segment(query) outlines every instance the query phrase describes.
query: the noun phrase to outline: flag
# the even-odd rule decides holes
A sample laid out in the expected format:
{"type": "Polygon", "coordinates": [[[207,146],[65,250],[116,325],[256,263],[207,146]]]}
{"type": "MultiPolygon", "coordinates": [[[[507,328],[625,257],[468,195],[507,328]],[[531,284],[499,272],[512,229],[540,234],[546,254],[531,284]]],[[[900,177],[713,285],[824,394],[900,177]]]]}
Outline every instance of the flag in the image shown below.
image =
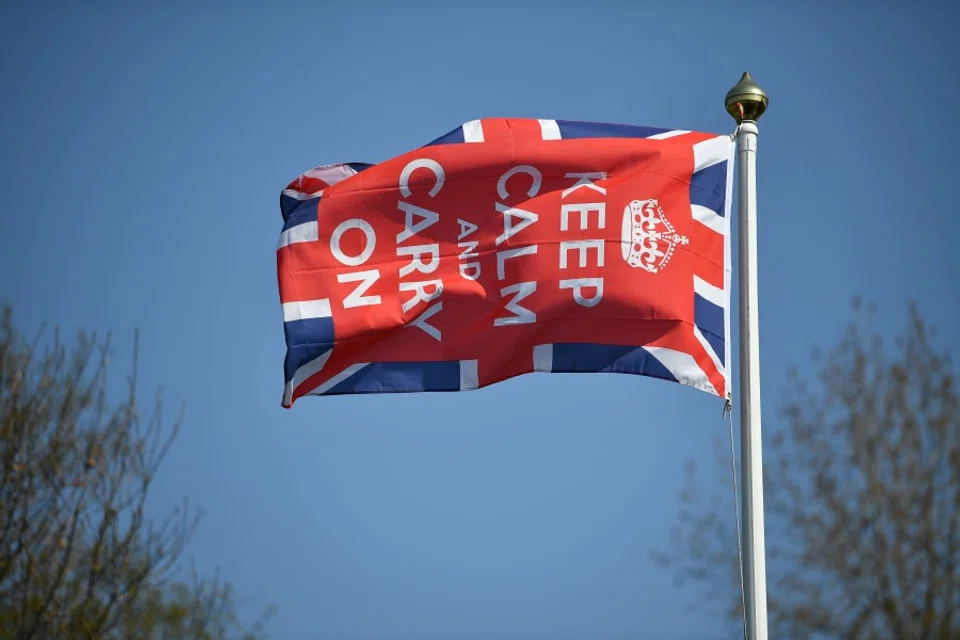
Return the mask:
{"type": "Polygon", "coordinates": [[[729,390],[730,210],[734,140],[728,135],[618,124],[528,119],[473,120],[424,146],[377,164],[350,163],[319,166],[298,176],[281,193],[282,230],[276,257],[286,349],[282,406],[289,408],[301,396],[344,394],[473,390],[531,372],[633,374],[681,383],[724,398],[729,390]]]}

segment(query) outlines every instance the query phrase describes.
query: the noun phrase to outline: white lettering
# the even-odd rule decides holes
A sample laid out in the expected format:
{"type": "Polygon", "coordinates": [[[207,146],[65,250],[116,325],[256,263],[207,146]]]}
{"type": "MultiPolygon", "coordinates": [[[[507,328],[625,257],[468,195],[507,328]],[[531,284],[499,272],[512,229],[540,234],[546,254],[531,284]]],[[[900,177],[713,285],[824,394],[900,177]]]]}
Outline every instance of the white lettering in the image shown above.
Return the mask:
{"type": "Polygon", "coordinates": [[[360,266],[369,259],[373,252],[376,244],[376,235],[372,225],[361,219],[349,219],[339,224],[332,233],[330,239],[331,252],[335,258],[345,266],[360,266]],[[363,232],[365,239],[364,248],[358,256],[348,256],[342,250],[340,245],[344,234],[350,229],[357,229],[363,232]]]}
{"type": "Polygon", "coordinates": [[[515,249],[502,250],[497,252],[497,270],[498,280],[503,280],[506,278],[505,273],[505,263],[507,259],[513,258],[525,255],[532,255],[537,253],[538,245],[529,245],[531,246],[522,247],[515,249]]]}
{"type": "Polygon", "coordinates": [[[410,178],[415,170],[420,168],[424,168],[428,169],[434,173],[436,180],[434,185],[429,192],[430,197],[435,197],[439,192],[444,184],[445,178],[444,170],[440,164],[434,160],[427,158],[419,158],[411,161],[405,166],[400,175],[399,184],[403,197],[410,197],[412,194],[409,184],[410,178]]]}
{"type": "Polygon", "coordinates": [[[366,296],[362,295],[379,279],[380,275],[378,268],[372,270],[343,274],[338,274],[337,278],[339,283],[356,282],[360,282],[350,294],[343,300],[343,308],[352,308],[362,306],[376,305],[381,303],[381,297],[378,295],[366,296]]]}
{"type": "MultiPolygon", "coordinates": [[[[560,289],[572,289],[574,301],[579,305],[585,307],[595,307],[603,298],[603,277],[598,277],[559,280],[560,289]],[[584,289],[594,289],[593,296],[588,296],[584,294],[584,289]]],[[[579,250],[578,267],[583,268],[587,267],[588,257],[588,249],[597,249],[596,266],[602,268],[604,264],[604,239],[580,239],[559,242],[560,255],[559,260],[561,270],[569,267],[568,252],[572,250],[579,250]]],[[[605,202],[561,204],[560,231],[568,231],[570,227],[569,218],[571,213],[580,213],[580,231],[588,229],[589,212],[597,212],[597,228],[605,229],[605,202]]],[[[582,186],[605,196],[607,189],[592,182],[608,177],[605,172],[589,172],[587,173],[567,173],[566,178],[577,178],[577,183],[561,192],[564,199],[582,186]]]]}
{"type": "Polygon", "coordinates": [[[605,172],[590,172],[586,173],[569,173],[564,177],[571,178],[578,178],[577,183],[562,192],[562,197],[565,198],[571,193],[582,186],[594,190],[603,195],[606,195],[606,189],[592,182],[595,179],[606,179],[607,175],[605,172]]]}
{"type": "Polygon", "coordinates": [[[426,274],[431,273],[438,268],[440,260],[440,244],[433,244],[431,245],[420,245],[404,247],[397,247],[397,257],[412,256],[411,262],[400,269],[398,277],[402,278],[416,270],[426,274]],[[429,256],[429,262],[424,262],[422,258],[425,254],[429,256]]]}
{"type": "Polygon", "coordinates": [[[479,262],[473,262],[471,263],[461,263],[459,266],[460,273],[463,278],[471,280],[476,280],[479,278],[481,271],[481,266],[479,262]],[[468,273],[468,269],[473,269],[473,274],[468,273]]]}
{"type": "Polygon", "coordinates": [[[494,319],[494,326],[500,326],[520,324],[528,324],[536,322],[536,313],[519,305],[520,301],[533,294],[536,290],[537,286],[537,282],[523,282],[502,288],[500,291],[501,298],[515,293],[513,298],[507,302],[506,309],[514,314],[514,316],[498,318],[494,319]]]}
{"type": "Polygon", "coordinates": [[[459,259],[464,260],[480,256],[475,250],[480,242],[476,241],[469,241],[467,242],[458,243],[458,247],[464,250],[459,256],[459,259]]]}
{"type": "Polygon", "coordinates": [[[504,215],[504,233],[496,238],[496,244],[498,246],[514,235],[518,233],[527,227],[538,221],[538,214],[517,208],[512,208],[500,203],[496,203],[496,210],[504,215]],[[513,217],[522,220],[518,224],[514,225],[512,221],[513,217]]]}
{"type": "Polygon", "coordinates": [[[458,219],[458,223],[460,227],[460,232],[458,236],[458,241],[462,239],[471,234],[477,230],[477,225],[470,222],[458,219]]]}
{"type": "Polygon", "coordinates": [[[442,341],[442,336],[441,331],[427,322],[431,317],[442,310],[442,301],[430,307],[414,320],[410,326],[415,326],[421,329],[437,341],[442,341]]]}
{"type": "MultiPolygon", "coordinates": [[[[481,270],[480,262],[471,262],[469,263],[461,263],[459,266],[460,273],[463,278],[473,280],[478,280],[481,270]],[[467,271],[473,269],[472,275],[467,271]]],[[[480,242],[477,241],[458,242],[458,248],[463,249],[459,257],[460,261],[479,257],[479,253],[475,251],[480,242]]]]}
{"type": "Polygon", "coordinates": [[[404,202],[398,202],[398,208],[405,212],[405,223],[404,230],[398,234],[396,242],[399,244],[430,227],[439,220],[439,214],[415,205],[404,202]],[[418,216],[423,219],[418,222],[414,222],[414,216],[418,216]]]}
{"type": "Polygon", "coordinates": [[[580,278],[576,279],[562,280],[559,282],[560,289],[573,289],[573,296],[576,303],[585,307],[594,307],[599,303],[603,295],[603,278],[580,278]],[[590,287],[597,289],[594,297],[588,298],[583,296],[583,288],[590,287]]]}
{"type": "MultiPolygon", "coordinates": [[[[424,274],[434,273],[440,265],[440,245],[436,243],[404,247],[397,246],[396,251],[397,258],[407,256],[411,261],[400,268],[399,275],[401,279],[416,272],[424,274]]],[[[438,213],[401,200],[398,204],[398,209],[404,212],[404,229],[395,237],[398,245],[423,232],[439,221],[438,213]]],[[[418,169],[426,169],[433,173],[434,181],[428,192],[431,198],[437,196],[445,182],[445,174],[441,165],[432,158],[419,158],[410,161],[402,170],[399,180],[400,192],[405,199],[412,195],[411,178],[418,169]]],[[[402,309],[405,314],[422,302],[429,303],[439,297],[443,290],[443,280],[433,280],[399,283],[399,292],[412,291],[414,296],[402,304],[402,309]]],[[[438,302],[419,314],[408,326],[416,326],[438,341],[441,341],[441,332],[427,321],[442,310],[442,302],[438,302]]],[[[415,185],[422,186],[428,184],[428,180],[421,180],[415,185]]],[[[463,230],[463,221],[461,221],[461,234],[463,230]]]]}
{"type": "Polygon", "coordinates": [[[497,183],[498,194],[502,200],[507,200],[509,193],[506,188],[507,180],[518,173],[524,173],[531,176],[533,180],[531,185],[527,192],[527,197],[533,197],[539,192],[542,182],[542,175],[536,168],[529,165],[521,165],[512,168],[502,174],[497,183]]]}
{"type": "Polygon", "coordinates": [[[399,291],[414,291],[415,295],[409,300],[402,305],[403,312],[407,312],[411,309],[416,306],[418,302],[429,302],[440,296],[443,290],[443,281],[439,280],[420,281],[414,282],[401,282],[399,285],[399,291]],[[434,287],[434,292],[428,294],[425,287],[434,287]]]}
{"type": "Polygon", "coordinates": [[[597,266],[604,267],[604,240],[599,239],[587,240],[561,241],[559,247],[560,254],[559,263],[561,269],[566,269],[568,266],[568,251],[575,249],[579,250],[579,267],[583,268],[587,266],[587,250],[592,248],[597,250],[597,266]]]}
{"type": "Polygon", "coordinates": [[[586,230],[588,223],[588,212],[595,211],[598,213],[598,229],[605,229],[605,203],[580,203],[578,204],[565,204],[561,206],[561,216],[560,223],[561,231],[567,231],[569,227],[569,222],[568,217],[571,212],[580,212],[580,230],[586,230]]]}

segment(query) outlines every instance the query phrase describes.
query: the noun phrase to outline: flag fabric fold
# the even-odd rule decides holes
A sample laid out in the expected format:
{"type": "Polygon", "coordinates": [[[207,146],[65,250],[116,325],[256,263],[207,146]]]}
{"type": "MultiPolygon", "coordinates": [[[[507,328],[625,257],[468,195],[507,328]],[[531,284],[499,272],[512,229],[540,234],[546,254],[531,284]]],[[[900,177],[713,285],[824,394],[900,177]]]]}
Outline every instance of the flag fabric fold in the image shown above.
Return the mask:
{"type": "Polygon", "coordinates": [[[721,397],[729,395],[730,207],[735,144],[731,136],[630,125],[535,119],[486,119],[471,121],[424,146],[377,164],[351,163],[320,166],[298,176],[281,193],[282,230],[276,256],[286,350],[282,405],[289,408],[302,396],[473,390],[531,372],[633,374],[681,383],[721,397]]]}

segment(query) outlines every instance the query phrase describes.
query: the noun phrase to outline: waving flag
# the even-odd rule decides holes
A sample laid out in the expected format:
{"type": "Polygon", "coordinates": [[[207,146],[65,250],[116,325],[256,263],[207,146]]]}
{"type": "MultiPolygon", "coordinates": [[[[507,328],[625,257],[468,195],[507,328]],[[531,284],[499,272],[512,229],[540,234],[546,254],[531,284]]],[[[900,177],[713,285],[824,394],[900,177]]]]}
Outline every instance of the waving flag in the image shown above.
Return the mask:
{"type": "Polygon", "coordinates": [[[317,167],[299,176],[281,192],[282,231],[276,260],[286,342],[284,407],[305,395],[472,390],[530,372],[635,374],[677,382],[726,398],[729,387],[729,213],[734,144],[730,136],[627,125],[528,119],[486,119],[469,122],[425,146],[378,164],[342,164],[317,167]]]}

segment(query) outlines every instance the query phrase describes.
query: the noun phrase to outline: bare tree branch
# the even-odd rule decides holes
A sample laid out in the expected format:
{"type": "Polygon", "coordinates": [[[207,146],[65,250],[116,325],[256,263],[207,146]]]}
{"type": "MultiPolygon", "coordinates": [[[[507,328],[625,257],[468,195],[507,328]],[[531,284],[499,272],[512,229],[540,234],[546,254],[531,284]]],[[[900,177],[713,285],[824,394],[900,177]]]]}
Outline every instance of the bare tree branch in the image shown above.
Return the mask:
{"type": "MultiPolygon", "coordinates": [[[[959,638],[960,585],[957,534],[960,529],[960,400],[949,355],[933,349],[931,329],[911,304],[905,333],[892,343],[869,327],[872,311],[855,302],[854,309],[860,316],[825,355],[815,351],[816,374],[811,383],[794,371],[790,374],[787,398],[777,423],[767,420],[764,479],[766,492],[769,618],[773,637],[806,638],[935,639],[959,638]]],[[[729,496],[702,497],[690,470],[671,549],[655,558],[678,576],[704,586],[699,598],[723,605],[732,623],[742,618],[735,543],[729,524],[729,496]]]]}

